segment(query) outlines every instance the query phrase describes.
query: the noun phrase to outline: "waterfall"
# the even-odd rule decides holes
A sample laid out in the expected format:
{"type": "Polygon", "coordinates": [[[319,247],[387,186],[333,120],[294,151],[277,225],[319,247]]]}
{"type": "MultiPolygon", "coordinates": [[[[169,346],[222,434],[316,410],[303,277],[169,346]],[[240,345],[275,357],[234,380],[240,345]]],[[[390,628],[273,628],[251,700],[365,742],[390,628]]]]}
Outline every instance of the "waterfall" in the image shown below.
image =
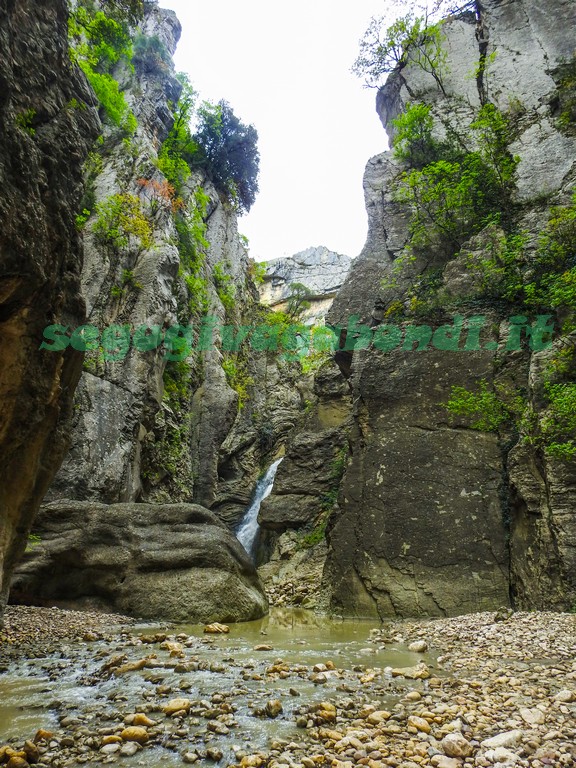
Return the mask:
{"type": "Polygon", "coordinates": [[[279,464],[282,462],[282,457],[272,464],[258,482],[256,486],[252,500],[236,532],[236,536],[252,559],[255,557],[255,547],[259,530],[258,518],[261,502],[271,493],[279,464]]]}

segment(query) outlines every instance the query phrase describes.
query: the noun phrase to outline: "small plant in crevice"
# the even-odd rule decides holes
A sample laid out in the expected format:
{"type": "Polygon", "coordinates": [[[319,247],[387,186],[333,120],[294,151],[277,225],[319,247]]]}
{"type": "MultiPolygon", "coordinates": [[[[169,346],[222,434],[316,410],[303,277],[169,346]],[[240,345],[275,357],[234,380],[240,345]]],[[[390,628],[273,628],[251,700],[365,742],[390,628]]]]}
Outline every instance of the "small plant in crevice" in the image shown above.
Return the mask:
{"type": "Polygon", "coordinates": [[[233,281],[233,277],[226,270],[226,266],[221,262],[214,265],[212,272],[212,278],[219,298],[223,305],[227,315],[231,314],[234,310],[236,306],[236,289],[233,281]]]}
{"type": "Polygon", "coordinates": [[[145,250],[153,247],[153,228],[148,217],[143,209],[140,199],[134,195],[127,193],[113,195],[97,205],[95,211],[97,216],[92,226],[92,231],[98,243],[107,248],[118,255],[123,250],[131,246],[139,250],[145,250]]]}
{"type": "Polygon", "coordinates": [[[564,129],[573,129],[576,125],[576,52],[571,59],[564,61],[551,73],[557,85],[557,92],[555,101],[552,105],[557,115],[560,126],[564,129]]]}
{"type": "Polygon", "coordinates": [[[300,545],[304,548],[310,548],[317,545],[324,540],[329,521],[332,514],[338,501],[339,489],[349,455],[349,448],[347,444],[340,448],[332,460],[329,469],[329,476],[330,488],[322,497],[322,501],[321,510],[314,523],[312,530],[304,534],[300,540],[300,545]]]}
{"type": "Polygon", "coordinates": [[[225,373],[227,384],[238,394],[238,410],[243,409],[250,396],[250,389],[254,384],[254,380],[250,375],[245,361],[241,360],[237,355],[225,358],[222,362],[222,367],[225,373]]]}
{"type": "Polygon", "coordinates": [[[519,391],[507,391],[500,387],[498,391],[489,388],[488,382],[484,378],[474,390],[468,390],[464,387],[456,386],[452,387],[450,399],[445,405],[446,410],[453,414],[465,417],[470,420],[470,429],[487,432],[498,432],[502,429],[508,427],[516,428],[520,419],[526,408],[526,402],[519,391]]]}
{"type": "Polygon", "coordinates": [[[31,108],[27,110],[16,115],[15,121],[18,127],[20,128],[31,137],[34,137],[36,135],[36,131],[33,126],[33,122],[36,116],[36,110],[31,108]]]}

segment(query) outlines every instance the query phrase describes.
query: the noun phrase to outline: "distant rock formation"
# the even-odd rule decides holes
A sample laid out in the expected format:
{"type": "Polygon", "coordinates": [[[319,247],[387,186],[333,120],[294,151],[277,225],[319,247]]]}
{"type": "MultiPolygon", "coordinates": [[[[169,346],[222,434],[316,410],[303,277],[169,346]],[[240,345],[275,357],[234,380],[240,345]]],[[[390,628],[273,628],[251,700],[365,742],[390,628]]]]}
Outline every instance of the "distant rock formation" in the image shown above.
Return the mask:
{"type": "Polygon", "coordinates": [[[326,246],[309,248],[290,257],[276,259],[266,263],[266,271],[263,284],[259,288],[261,302],[275,309],[283,309],[292,292],[291,287],[294,283],[304,285],[310,292],[309,300],[312,306],[303,314],[303,319],[317,321],[324,318],[332,305],[332,301],[343,284],[353,262],[350,257],[330,251],[326,246]]]}

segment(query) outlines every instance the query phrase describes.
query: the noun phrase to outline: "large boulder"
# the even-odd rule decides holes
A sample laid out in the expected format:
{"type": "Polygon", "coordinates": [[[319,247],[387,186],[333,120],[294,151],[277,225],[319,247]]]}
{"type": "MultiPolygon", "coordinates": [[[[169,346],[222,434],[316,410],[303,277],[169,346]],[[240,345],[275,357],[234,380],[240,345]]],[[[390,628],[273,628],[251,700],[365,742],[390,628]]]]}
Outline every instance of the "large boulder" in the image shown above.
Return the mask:
{"type": "Polygon", "coordinates": [[[214,514],[201,506],[189,504],[158,505],[129,503],[109,505],[90,502],[60,501],[43,506],[35,528],[40,540],[27,554],[14,579],[13,594],[16,599],[31,602],[57,601],[63,605],[78,607],[89,606],[122,612],[140,618],[188,622],[245,621],[259,618],[267,612],[267,601],[255,570],[242,546],[214,514]]]}

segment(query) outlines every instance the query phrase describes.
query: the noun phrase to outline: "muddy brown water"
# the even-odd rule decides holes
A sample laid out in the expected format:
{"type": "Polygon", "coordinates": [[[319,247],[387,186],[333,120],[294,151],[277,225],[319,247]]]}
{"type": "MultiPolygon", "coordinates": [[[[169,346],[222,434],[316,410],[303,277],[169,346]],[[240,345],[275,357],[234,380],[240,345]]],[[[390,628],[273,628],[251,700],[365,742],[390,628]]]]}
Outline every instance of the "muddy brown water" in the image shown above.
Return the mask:
{"type": "MultiPolygon", "coordinates": [[[[70,728],[84,726],[96,732],[99,728],[118,725],[120,716],[179,697],[209,702],[212,696],[225,693],[236,708],[234,718],[237,724],[226,736],[209,736],[209,745],[221,748],[225,755],[221,766],[234,761],[233,745],[248,752],[269,748],[271,741],[278,739],[298,741],[303,735],[294,723],[301,707],[327,699],[337,702],[344,699],[384,707],[392,707],[402,691],[385,668],[412,666],[423,660],[433,663],[431,659],[412,653],[400,642],[383,645],[371,642],[370,631],[381,625],[370,620],[336,620],[318,616],[305,610],[273,609],[267,617],[255,622],[231,625],[229,635],[205,636],[201,626],[144,626],[131,631],[132,636],[165,631],[170,635],[186,634],[196,638],[195,646],[184,651],[199,662],[200,670],[184,673],[165,668],[132,672],[120,678],[101,679],[96,673],[110,656],[123,652],[133,661],[155,652],[161,664],[169,659],[169,652],[160,650],[158,645],[134,645],[125,641],[64,644],[48,657],[14,662],[0,677],[0,744],[12,740],[20,744],[41,728],[62,733],[61,718],[66,717],[77,719],[70,728]],[[266,676],[266,668],[280,659],[291,665],[304,665],[310,670],[316,664],[331,661],[344,676],[329,676],[325,684],[317,685],[305,675],[290,674],[286,679],[266,676]],[[275,720],[256,717],[253,711],[271,699],[282,701],[283,713],[275,720]],[[359,678],[373,670],[377,672],[373,683],[367,687],[359,678]],[[270,651],[255,651],[255,645],[271,645],[270,651]],[[159,693],[158,686],[168,686],[171,691],[159,693]]],[[[206,720],[191,718],[190,738],[145,750],[132,758],[120,758],[119,765],[182,766],[182,754],[188,749],[205,748],[206,720]]],[[[196,766],[214,766],[213,762],[200,760],[196,766]]],[[[411,688],[423,686],[421,682],[408,681],[411,688]]]]}

